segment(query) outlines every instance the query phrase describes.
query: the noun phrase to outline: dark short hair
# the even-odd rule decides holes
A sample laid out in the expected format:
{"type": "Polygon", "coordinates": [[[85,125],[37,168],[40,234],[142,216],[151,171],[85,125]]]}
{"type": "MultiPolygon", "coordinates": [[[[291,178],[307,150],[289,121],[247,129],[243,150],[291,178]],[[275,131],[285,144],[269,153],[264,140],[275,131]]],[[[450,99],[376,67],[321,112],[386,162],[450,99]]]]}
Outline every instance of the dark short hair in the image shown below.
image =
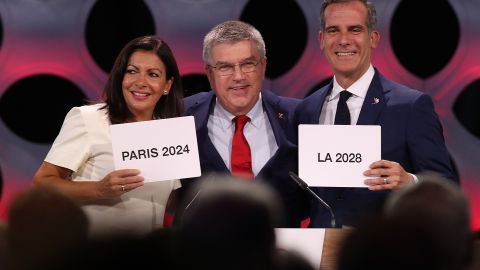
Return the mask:
{"type": "MultiPolygon", "coordinates": [[[[8,212],[9,218],[7,226],[7,248],[12,269],[43,269],[44,265],[49,265],[53,263],[58,259],[86,243],[88,238],[89,221],[85,213],[77,202],[68,195],[53,186],[41,185],[43,186],[34,186],[24,191],[16,197],[10,206],[8,212]]],[[[44,269],[51,269],[47,267],[44,269]]]]}
{"type": "MultiPolygon", "coordinates": [[[[398,224],[406,230],[418,238],[418,242],[430,239],[426,244],[431,245],[427,252],[438,255],[430,257],[435,258],[435,263],[442,265],[443,269],[466,269],[466,265],[471,262],[473,236],[470,225],[470,210],[467,197],[458,185],[436,173],[430,172],[417,173],[419,183],[408,186],[390,194],[385,204],[385,217],[398,224]]],[[[426,267],[422,269],[441,269],[436,267],[426,267]]],[[[415,245],[411,241],[409,245],[415,245]]],[[[394,230],[396,234],[399,230],[394,230]]]]}
{"type": "Polygon", "coordinates": [[[325,31],[325,11],[328,6],[332,4],[345,3],[353,2],[358,1],[364,4],[367,9],[368,15],[366,23],[368,28],[369,32],[376,30],[377,21],[376,12],[375,6],[370,2],[366,0],[325,0],[322,5],[321,7],[320,16],[320,27],[321,31],[325,31]]]}
{"type": "Polygon", "coordinates": [[[124,123],[131,115],[123,95],[122,88],[122,83],[129,59],[132,54],[137,51],[143,51],[154,52],[164,64],[166,68],[166,79],[173,79],[173,83],[168,95],[162,96],[156,105],[154,111],[154,118],[158,119],[183,116],[183,90],[177,64],[173,54],[167,43],[156,36],[142,36],[132,40],[126,44],[117,57],[111,71],[104,89],[103,98],[106,105],[101,108],[107,108],[110,121],[113,124],[124,123]]]}

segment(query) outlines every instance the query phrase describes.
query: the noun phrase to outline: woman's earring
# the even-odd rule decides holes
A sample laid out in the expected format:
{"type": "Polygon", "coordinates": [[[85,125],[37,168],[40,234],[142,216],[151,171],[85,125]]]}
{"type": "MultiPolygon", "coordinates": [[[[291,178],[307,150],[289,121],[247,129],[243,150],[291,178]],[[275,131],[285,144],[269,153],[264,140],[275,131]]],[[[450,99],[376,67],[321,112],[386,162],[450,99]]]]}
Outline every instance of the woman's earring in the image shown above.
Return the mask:
{"type": "Polygon", "coordinates": [[[167,89],[166,91],[165,89],[163,92],[164,95],[167,95],[168,93],[167,89]]]}

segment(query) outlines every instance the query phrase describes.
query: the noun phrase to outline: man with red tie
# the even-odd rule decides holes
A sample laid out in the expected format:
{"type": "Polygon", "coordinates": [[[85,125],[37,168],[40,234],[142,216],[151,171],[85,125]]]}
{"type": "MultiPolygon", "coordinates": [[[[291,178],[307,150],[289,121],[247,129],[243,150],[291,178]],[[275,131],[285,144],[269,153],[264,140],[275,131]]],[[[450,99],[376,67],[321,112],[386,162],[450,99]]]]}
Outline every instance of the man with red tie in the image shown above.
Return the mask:
{"type": "MultiPolygon", "coordinates": [[[[212,172],[231,174],[240,178],[250,180],[258,179],[267,182],[279,195],[283,201],[287,227],[298,227],[306,204],[306,196],[288,176],[288,170],[296,171],[297,157],[295,146],[287,140],[287,133],[293,133],[290,118],[299,100],[278,96],[267,90],[262,90],[262,83],[265,76],[266,62],[265,44],[259,31],[249,24],[238,21],[226,21],[216,26],[204,37],[203,58],[208,78],[213,91],[200,93],[185,99],[185,115],[194,115],[195,119],[201,165],[202,175],[212,172]]],[[[182,180],[182,185],[188,189],[193,180],[182,180]]]]}

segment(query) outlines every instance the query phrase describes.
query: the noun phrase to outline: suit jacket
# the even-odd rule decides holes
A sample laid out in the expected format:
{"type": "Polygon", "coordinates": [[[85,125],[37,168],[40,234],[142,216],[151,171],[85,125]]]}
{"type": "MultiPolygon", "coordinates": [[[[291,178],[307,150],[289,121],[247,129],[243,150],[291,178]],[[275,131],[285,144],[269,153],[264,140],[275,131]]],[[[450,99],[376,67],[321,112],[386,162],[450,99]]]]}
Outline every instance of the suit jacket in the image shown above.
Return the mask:
{"type": "MultiPolygon", "coordinates": [[[[264,166],[255,178],[268,183],[278,194],[282,202],[284,211],[284,215],[287,227],[298,227],[301,219],[307,215],[308,201],[305,194],[301,191],[294,181],[289,178],[288,171],[297,171],[298,158],[296,148],[287,138],[287,134],[293,134],[292,117],[296,105],[300,102],[300,100],[292,98],[278,96],[269,91],[262,90],[262,104],[270,122],[278,147],[276,152],[264,166]]],[[[201,167],[202,175],[210,173],[222,173],[231,174],[220,155],[214,146],[208,135],[207,123],[213,105],[215,101],[215,93],[211,91],[196,94],[192,96],[185,98],[185,115],[190,115],[194,116],[195,120],[201,167]]],[[[187,179],[182,181],[182,186],[188,190],[195,180],[187,179]]]]}
{"type": "MultiPolygon", "coordinates": [[[[432,99],[426,94],[388,80],[375,69],[375,74],[367,92],[359,117],[357,125],[381,125],[381,155],[382,159],[398,162],[408,172],[416,174],[425,171],[434,171],[453,181],[458,182],[458,178],[453,166],[444,142],[442,127],[433,105],[432,99]]],[[[337,225],[355,225],[370,214],[379,212],[389,191],[370,191],[365,188],[324,188],[318,187],[312,189],[331,206],[337,219],[337,225]]],[[[333,81],[330,84],[320,89],[302,101],[297,107],[294,118],[294,124],[318,124],[322,107],[333,86],[333,81]]],[[[316,202],[312,202],[311,221],[311,227],[329,227],[330,219],[330,214],[316,202]]],[[[362,138],[352,138],[360,143],[362,138]]],[[[296,134],[291,140],[297,142],[296,134]]]]}

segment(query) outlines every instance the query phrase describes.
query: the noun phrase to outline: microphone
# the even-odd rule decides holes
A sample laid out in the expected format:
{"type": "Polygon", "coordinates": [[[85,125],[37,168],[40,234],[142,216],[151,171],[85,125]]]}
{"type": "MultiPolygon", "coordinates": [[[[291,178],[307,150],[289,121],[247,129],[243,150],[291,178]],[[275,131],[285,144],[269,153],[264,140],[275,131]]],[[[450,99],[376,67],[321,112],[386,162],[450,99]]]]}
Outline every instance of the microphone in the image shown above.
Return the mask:
{"type": "Polygon", "coordinates": [[[185,213],[190,207],[195,200],[196,202],[197,197],[199,196],[202,191],[202,189],[199,189],[194,196],[192,200],[188,203],[184,209],[183,213],[182,214],[182,218],[183,216],[184,214],[185,216],[185,213]]]}
{"type": "Polygon", "coordinates": [[[188,202],[184,208],[182,213],[181,214],[182,221],[185,216],[185,213],[193,206],[198,199],[199,196],[204,190],[206,188],[208,189],[211,184],[212,186],[212,182],[217,178],[219,174],[215,173],[211,173],[206,176],[203,176],[201,179],[202,182],[197,184],[196,188],[198,188],[195,194],[192,199],[188,202]]]}
{"type": "Polygon", "coordinates": [[[331,227],[334,228],[336,227],[336,221],[335,216],[330,206],[321,198],[314,192],[313,192],[307,184],[307,183],[302,180],[298,175],[291,171],[289,171],[289,176],[297,183],[300,188],[306,191],[312,195],[318,201],[330,212],[331,220],[330,219],[331,225],[331,227]]]}

